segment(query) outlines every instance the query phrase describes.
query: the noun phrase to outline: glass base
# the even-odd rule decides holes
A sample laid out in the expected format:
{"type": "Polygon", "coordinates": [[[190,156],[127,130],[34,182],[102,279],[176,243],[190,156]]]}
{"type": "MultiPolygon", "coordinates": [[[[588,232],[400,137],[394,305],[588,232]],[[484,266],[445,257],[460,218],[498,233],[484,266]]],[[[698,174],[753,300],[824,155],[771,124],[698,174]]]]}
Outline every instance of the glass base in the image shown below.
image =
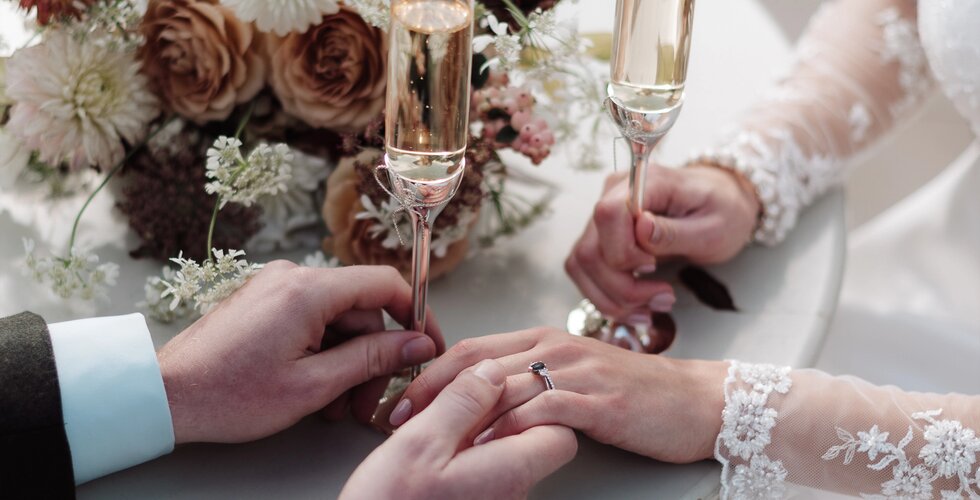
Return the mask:
{"type": "Polygon", "coordinates": [[[676,336],[676,324],[670,314],[662,313],[651,313],[651,319],[650,324],[644,324],[634,325],[613,320],[602,315],[594,305],[588,300],[583,300],[576,308],[569,313],[566,326],[569,333],[580,336],[593,338],[603,342],[636,352],[650,354],[659,354],[667,350],[672,344],[676,336]]]}

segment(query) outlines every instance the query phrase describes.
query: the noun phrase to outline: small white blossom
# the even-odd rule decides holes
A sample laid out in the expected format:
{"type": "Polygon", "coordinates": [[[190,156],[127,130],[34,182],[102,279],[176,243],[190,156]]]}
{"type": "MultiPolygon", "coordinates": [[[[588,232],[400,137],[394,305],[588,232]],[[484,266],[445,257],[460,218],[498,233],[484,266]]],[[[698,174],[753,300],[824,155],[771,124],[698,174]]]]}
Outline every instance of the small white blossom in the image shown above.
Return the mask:
{"type": "Polygon", "coordinates": [[[927,443],[920,451],[919,457],[923,459],[926,465],[935,469],[937,473],[948,479],[955,475],[968,474],[973,471],[973,466],[976,462],[976,456],[980,449],[980,441],[972,429],[964,428],[959,421],[951,420],[940,420],[926,427],[924,437],[927,443]]]}
{"type": "Polygon", "coordinates": [[[325,254],[321,251],[317,251],[306,256],[302,262],[302,266],[314,268],[337,268],[342,266],[337,257],[326,258],[325,254]]]}
{"type": "Polygon", "coordinates": [[[382,30],[387,30],[390,22],[390,0],[345,0],[345,4],[357,11],[360,16],[368,23],[382,30]]]}
{"type": "Polygon", "coordinates": [[[245,284],[250,278],[263,267],[259,264],[253,264],[244,259],[245,252],[237,250],[225,251],[213,248],[213,259],[200,264],[191,259],[182,258],[182,254],[171,260],[179,266],[170,279],[164,277],[161,281],[165,289],[159,298],[172,297],[169,305],[170,311],[175,311],[182,305],[194,304],[194,308],[201,314],[206,313],[245,284]]]}
{"type": "Polygon", "coordinates": [[[754,455],[748,466],[743,464],[737,465],[732,480],[733,490],[732,498],[760,499],[781,499],[785,497],[785,480],[788,473],[780,460],[773,461],[763,455],[754,455]]]}
{"type": "Polygon", "coordinates": [[[913,467],[907,462],[902,462],[893,468],[893,479],[882,484],[882,493],[889,496],[906,499],[921,499],[926,500],[932,498],[933,485],[932,472],[922,464],[913,467]]]}
{"type": "Polygon", "coordinates": [[[889,432],[880,432],[879,427],[875,424],[867,433],[860,431],[857,434],[859,442],[858,451],[863,453],[867,453],[869,460],[876,460],[878,453],[887,453],[891,448],[887,442],[889,436],[889,432]]]}
{"type": "Polygon", "coordinates": [[[49,286],[56,294],[65,299],[77,297],[84,300],[107,299],[107,288],[115,285],[119,272],[118,264],[109,262],[101,264],[98,256],[90,252],[76,248],[71,249],[68,257],[39,256],[35,253],[36,247],[34,240],[24,238],[23,242],[26,256],[25,263],[27,272],[39,283],[49,286]]]}
{"type": "Polygon", "coordinates": [[[261,253],[269,253],[278,249],[289,250],[302,247],[307,248],[314,248],[319,245],[320,235],[308,229],[320,227],[321,219],[314,196],[331,170],[325,159],[295,151],[293,160],[291,176],[286,184],[287,188],[285,192],[261,197],[258,202],[262,209],[261,220],[262,227],[258,233],[254,235],[247,245],[250,250],[261,253]]]}
{"type": "Polygon", "coordinates": [[[239,19],[248,22],[254,21],[259,31],[266,32],[273,32],[280,36],[284,36],[292,32],[304,32],[311,26],[319,23],[325,15],[334,14],[340,10],[337,0],[221,0],[222,4],[230,8],[239,19]]]}
{"type": "Polygon", "coordinates": [[[505,70],[515,67],[519,61],[522,47],[520,36],[508,33],[509,25],[498,20],[492,13],[480,20],[481,26],[489,29],[492,34],[486,34],[473,37],[473,51],[482,52],[492,44],[496,52],[496,57],[487,64],[497,63],[505,70]]]}
{"type": "Polygon", "coordinates": [[[456,224],[450,227],[443,228],[433,240],[430,247],[433,255],[438,258],[442,258],[446,256],[451,245],[467,237],[471,223],[475,220],[477,214],[470,210],[466,210],[460,214],[459,218],[456,224]]]}
{"type": "Polygon", "coordinates": [[[145,300],[136,305],[141,308],[147,310],[149,316],[162,323],[171,323],[181,318],[189,316],[192,310],[186,302],[182,302],[172,309],[163,294],[167,291],[167,283],[176,280],[176,272],[170,266],[163,266],[160,276],[149,276],[144,286],[145,300]]]}
{"type": "Polygon", "coordinates": [[[732,392],[730,401],[723,410],[723,427],[720,435],[725,445],[733,455],[747,460],[754,455],[762,452],[771,440],[770,432],[775,425],[775,420],[778,414],[775,409],[767,407],[767,395],[759,392],[747,392],[742,389],[732,392]]]}
{"type": "Polygon", "coordinates": [[[382,247],[388,249],[394,249],[400,246],[405,235],[411,235],[412,229],[409,217],[404,214],[404,210],[396,200],[391,199],[383,201],[376,207],[367,195],[362,195],[360,200],[364,210],[355,215],[355,219],[360,220],[375,219],[377,223],[368,228],[368,233],[371,238],[376,239],[383,236],[382,247]]]}
{"type": "Polygon", "coordinates": [[[257,202],[259,198],[287,191],[287,183],[291,177],[293,155],[285,144],[270,145],[260,144],[250,153],[247,159],[242,156],[241,149],[242,143],[237,139],[220,136],[207,152],[207,177],[213,180],[205,185],[205,190],[210,194],[219,194],[222,207],[229,202],[239,203],[247,207],[257,202]]]}

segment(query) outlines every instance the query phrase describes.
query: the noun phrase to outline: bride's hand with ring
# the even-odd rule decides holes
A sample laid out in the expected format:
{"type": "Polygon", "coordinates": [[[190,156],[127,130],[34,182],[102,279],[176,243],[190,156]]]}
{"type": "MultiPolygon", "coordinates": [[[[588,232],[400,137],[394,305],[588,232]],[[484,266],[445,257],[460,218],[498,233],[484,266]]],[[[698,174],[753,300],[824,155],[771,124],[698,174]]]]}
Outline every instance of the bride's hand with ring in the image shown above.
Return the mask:
{"type": "Polygon", "coordinates": [[[496,359],[506,370],[508,377],[503,395],[482,424],[474,427],[488,430],[472,437],[479,443],[514,435],[539,425],[558,424],[578,429],[595,440],[663,461],[685,463],[712,457],[715,438],[721,427],[721,415],[724,404],[722,387],[728,366],[722,362],[679,360],[632,352],[588,338],[578,337],[553,329],[539,328],[464,340],[440,357],[413,382],[392,414],[391,423],[398,426],[425,409],[458,374],[483,359],[496,359]],[[539,361],[544,363],[556,390],[546,390],[546,381],[528,368],[539,361]]]}

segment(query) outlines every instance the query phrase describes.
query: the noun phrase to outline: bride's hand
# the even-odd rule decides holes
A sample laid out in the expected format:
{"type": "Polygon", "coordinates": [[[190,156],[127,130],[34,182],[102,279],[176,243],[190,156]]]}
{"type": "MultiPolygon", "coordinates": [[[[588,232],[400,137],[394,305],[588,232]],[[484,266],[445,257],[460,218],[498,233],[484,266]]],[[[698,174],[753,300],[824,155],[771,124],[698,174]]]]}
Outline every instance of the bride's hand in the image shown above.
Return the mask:
{"type": "Polygon", "coordinates": [[[670,287],[664,283],[636,278],[634,273],[651,273],[659,259],[682,258],[697,264],[711,264],[725,261],[735,256],[750,240],[757,221],[759,206],[753,187],[738,174],[712,166],[692,166],[677,170],[651,165],[648,170],[645,198],[646,212],[636,221],[626,206],[630,195],[626,174],[613,174],[607,179],[603,194],[585,231],[566,260],[566,270],[584,296],[588,298],[605,314],[619,318],[647,310],[666,313],[673,306],[674,296],[670,287]]]}
{"type": "Polygon", "coordinates": [[[399,425],[422,410],[462,371],[483,359],[494,358],[503,365],[508,375],[504,393],[494,409],[477,428],[489,427],[490,436],[484,433],[471,437],[479,442],[511,436],[540,425],[559,424],[578,429],[595,440],[664,461],[685,463],[712,457],[715,439],[721,427],[721,413],[724,406],[723,385],[728,367],[722,362],[686,361],[635,353],[594,340],[551,329],[540,328],[525,331],[464,340],[435,361],[408,389],[392,416],[392,424],[399,425]],[[529,365],[538,361],[546,363],[557,390],[546,391],[542,378],[528,371],[529,365]]]}

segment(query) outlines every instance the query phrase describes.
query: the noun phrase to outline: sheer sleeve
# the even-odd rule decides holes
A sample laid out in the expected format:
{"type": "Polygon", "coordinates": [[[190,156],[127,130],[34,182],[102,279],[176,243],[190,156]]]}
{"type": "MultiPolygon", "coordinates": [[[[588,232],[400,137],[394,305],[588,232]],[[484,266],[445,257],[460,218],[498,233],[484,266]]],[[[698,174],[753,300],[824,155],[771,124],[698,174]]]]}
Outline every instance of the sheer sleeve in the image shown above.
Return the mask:
{"type": "Polygon", "coordinates": [[[715,457],[723,464],[722,497],[734,499],[785,498],[793,485],[869,498],[980,498],[980,467],[977,463],[980,441],[974,430],[980,428],[980,396],[909,393],[894,387],[877,387],[854,377],[833,377],[821,372],[732,362],[725,385],[726,406],[723,413],[723,426],[716,442],[715,457]]]}
{"type": "Polygon", "coordinates": [[[715,147],[698,155],[691,163],[707,163],[740,171],[754,184],[764,208],[754,239],[765,244],[778,244],[795,224],[799,211],[840,179],[846,166],[916,108],[933,87],[927,61],[918,37],[915,0],[839,0],[826,3],[814,17],[796,49],[795,62],[785,77],[781,78],[763,101],[751,108],[742,121],[715,147]]]}

